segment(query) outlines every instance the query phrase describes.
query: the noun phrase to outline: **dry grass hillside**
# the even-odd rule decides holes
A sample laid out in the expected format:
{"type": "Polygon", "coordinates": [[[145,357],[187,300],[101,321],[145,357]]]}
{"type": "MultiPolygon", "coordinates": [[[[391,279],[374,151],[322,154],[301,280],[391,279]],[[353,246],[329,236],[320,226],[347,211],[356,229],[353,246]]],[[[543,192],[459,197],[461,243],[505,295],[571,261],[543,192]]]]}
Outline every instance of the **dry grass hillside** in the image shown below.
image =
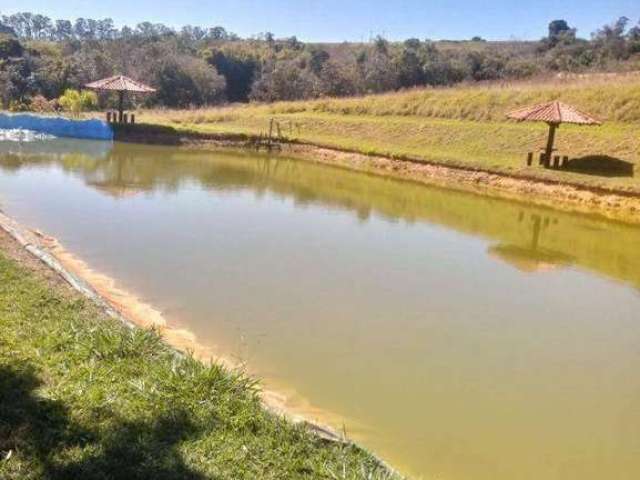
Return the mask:
{"type": "Polygon", "coordinates": [[[142,122],[171,126],[180,131],[223,134],[232,133],[255,135],[266,133],[271,117],[279,122],[283,135],[289,139],[358,152],[439,162],[446,164],[565,180],[620,189],[640,190],[640,177],[634,166],[640,162],[640,75],[631,73],[554,79],[541,82],[526,82],[437,89],[421,89],[353,98],[243,105],[209,109],[148,111],[141,115],[142,122]],[[526,153],[539,151],[546,139],[546,124],[518,123],[505,120],[505,114],[512,109],[558,99],[573,105],[605,121],[602,127],[561,126],[557,138],[558,153],[576,159],[570,171],[546,170],[525,165],[526,153]]]}

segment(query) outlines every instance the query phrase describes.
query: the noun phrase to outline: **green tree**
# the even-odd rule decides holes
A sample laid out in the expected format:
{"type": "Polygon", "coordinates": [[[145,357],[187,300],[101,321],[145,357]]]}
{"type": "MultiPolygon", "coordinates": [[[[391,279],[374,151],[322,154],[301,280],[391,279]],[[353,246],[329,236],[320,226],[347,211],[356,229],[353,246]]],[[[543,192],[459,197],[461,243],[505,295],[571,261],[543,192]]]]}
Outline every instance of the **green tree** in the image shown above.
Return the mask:
{"type": "Polygon", "coordinates": [[[542,40],[539,51],[544,52],[555,47],[560,44],[566,45],[576,42],[576,30],[570,27],[566,20],[553,20],[548,27],[548,36],[542,40]]]}
{"type": "Polygon", "coordinates": [[[59,41],[65,41],[71,39],[73,36],[73,27],[72,23],[68,20],[56,20],[55,27],[55,39],[59,41]]]}
{"type": "Polygon", "coordinates": [[[403,49],[397,62],[398,76],[398,80],[401,87],[411,87],[424,84],[424,69],[423,71],[424,62],[421,53],[422,43],[417,39],[410,39],[404,42],[403,49]]]}
{"type": "Polygon", "coordinates": [[[640,53],[640,20],[637,25],[630,29],[627,35],[630,53],[633,54],[640,53]]]}
{"type": "Polygon", "coordinates": [[[16,35],[15,31],[8,25],[4,23],[4,18],[0,18],[0,34],[4,34],[14,36],[16,35]]]}
{"type": "Polygon", "coordinates": [[[329,60],[323,64],[322,69],[319,75],[319,84],[318,95],[323,96],[340,97],[354,95],[360,92],[360,83],[358,77],[357,71],[354,65],[347,63],[340,63],[333,60],[329,60]]]}
{"type": "Polygon", "coordinates": [[[423,67],[425,82],[428,85],[436,86],[441,85],[451,85],[462,81],[470,77],[468,66],[463,59],[456,59],[443,53],[431,42],[426,42],[423,48],[424,62],[423,67]]]}
{"type": "Polygon", "coordinates": [[[311,98],[317,90],[315,83],[316,78],[308,71],[300,68],[296,62],[290,61],[278,61],[265,67],[260,78],[254,84],[250,96],[251,100],[270,102],[284,100],[290,100],[311,98]]]}
{"type": "Polygon", "coordinates": [[[627,39],[625,35],[625,30],[630,20],[626,17],[621,17],[611,24],[604,26],[594,34],[594,45],[598,53],[599,63],[604,64],[608,61],[613,60],[622,60],[628,58],[631,53],[627,45],[627,39]]]}
{"type": "Polygon", "coordinates": [[[496,52],[486,52],[472,51],[467,54],[466,61],[470,74],[475,81],[494,80],[503,78],[506,63],[504,58],[496,52]]]}
{"type": "Polygon", "coordinates": [[[7,34],[0,34],[0,61],[5,61],[11,58],[22,57],[24,50],[19,40],[12,36],[7,34]]]}
{"type": "Polygon", "coordinates": [[[208,37],[213,40],[216,41],[228,40],[228,35],[227,30],[220,26],[216,26],[216,27],[211,28],[208,33],[208,37]]]}
{"type": "Polygon", "coordinates": [[[232,102],[245,102],[248,100],[250,91],[255,78],[258,67],[258,60],[250,54],[245,51],[225,51],[217,49],[205,51],[204,56],[205,60],[219,72],[225,78],[226,84],[226,95],[228,100],[232,102]]]}
{"type": "Polygon", "coordinates": [[[324,65],[330,58],[330,54],[326,50],[319,48],[312,48],[310,52],[310,58],[309,65],[311,69],[314,74],[319,75],[322,71],[324,65]]]}
{"type": "Polygon", "coordinates": [[[153,84],[158,88],[154,98],[160,101],[163,105],[182,108],[186,107],[208,105],[218,103],[224,99],[225,79],[212,67],[203,60],[196,58],[171,54],[162,58],[158,66],[154,66],[154,79],[153,84]]]}
{"type": "Polygon", "coordinates": [[[359,63],[363,80],[363,85],[366,92],[376,93],[393,90],[399,88],[398,73],[395,62],[391,59],[389,42],[381,36],[377,36],[370,48],[370,52],[360,59],[359,63]]]}
{"type": "Polygon", "coordinates": [[[567,32],[572,31],[567,21],[562,19],[554,20],[549,23],[548,30],[548,39],[554,39],[567,32]]]}

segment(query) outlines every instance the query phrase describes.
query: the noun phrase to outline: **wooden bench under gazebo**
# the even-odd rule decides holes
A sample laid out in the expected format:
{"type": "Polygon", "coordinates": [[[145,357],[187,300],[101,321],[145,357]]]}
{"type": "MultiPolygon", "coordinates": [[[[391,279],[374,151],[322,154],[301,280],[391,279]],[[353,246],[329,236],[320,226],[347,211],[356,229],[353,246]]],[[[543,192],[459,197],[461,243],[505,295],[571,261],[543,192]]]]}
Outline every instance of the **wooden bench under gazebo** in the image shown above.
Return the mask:
{"type": "MultiPolygon", "coordinates": [[[[507,114],[508,118],[519,121],[531,121],[544,122],[549,125],[549,132],[546,146],[542,150],[539,157],[539,163],[546,168],[558,168],[567,164],[570,157],[557,155],[553,156],[554,148],[555,134],[557,129],[563,123],[583,125],[601,125],[601,122],[589,115],[578,110],[574,107],[557,101],[541,104],[520,109],[507,114]]],[[[532,166],[534,154],[530,152],[527,158],[527,165],[532,166]]]]}
{"type": "Polygon", "coordinates": [[[135,123],[135,116],[132,112],[129,116],[124,111],[124,99],[125,93],[143,94],[148,93],[152,93],[156,91],[154,88],[150,87],[123,75],[119,75],[107,78],[86,84],[85,87],[96,91],[119,92],[118,112],[107,111],[106,115],[108,123],[135,123]]]}

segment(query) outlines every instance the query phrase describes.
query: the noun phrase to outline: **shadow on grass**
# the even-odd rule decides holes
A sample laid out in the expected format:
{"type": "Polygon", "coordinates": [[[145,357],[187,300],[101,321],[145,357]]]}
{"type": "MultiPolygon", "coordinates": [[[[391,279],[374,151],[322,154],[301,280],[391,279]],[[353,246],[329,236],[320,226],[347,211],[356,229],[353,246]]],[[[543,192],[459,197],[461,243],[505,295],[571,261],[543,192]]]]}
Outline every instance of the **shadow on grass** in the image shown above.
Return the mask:
{"type": "Polygon", "coordinates": [[[151,421],[128,421],[117,418],[99,431],[98,428],[84,428],[74,423],[69,414],[69,409],[62,402],[43,398],[35,392],[42,384],[33,369],[28,363],[15,366],[0,365],[0,455],[4,458],[10,451],[16,458],[2,461],[23,461],[37,478],[58,479],[82,478],[87,479],[178,479],[198,480],[205,478],[185,465],[178,450],[179,443],[189,437],[198,434],[187,414],[179,410],[169,415],[161,416],[151,421]]]}
{"type": "Polygon", "coordinates": [[[611,177],[633,177],[635,164],[617,158],[605,155],[591,155],[572,159],[562,168],[568,171],[584,174],[611,177]]]}

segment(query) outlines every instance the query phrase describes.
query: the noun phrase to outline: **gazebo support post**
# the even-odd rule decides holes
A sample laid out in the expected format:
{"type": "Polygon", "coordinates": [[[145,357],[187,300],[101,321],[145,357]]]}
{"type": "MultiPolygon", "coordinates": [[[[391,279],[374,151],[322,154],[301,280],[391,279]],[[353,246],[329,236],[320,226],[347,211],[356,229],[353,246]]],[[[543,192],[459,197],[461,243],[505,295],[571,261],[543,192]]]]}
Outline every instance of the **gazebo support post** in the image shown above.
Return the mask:
{"type": "Polygon", "coordinates": [[[119,114],[118,122],[121,123],[123,122],[124,104],[124,91],[119,91],[119,102],[118,106],[119,114]]]}
{"type": "Polygon", "coordinates": [[[545,168],[550,166],[555,138],[555,134],[557,127],[558,129],[559,124],[551,122],[549,122],[549,132],[547,144],[545,151],[545,168]]]}

